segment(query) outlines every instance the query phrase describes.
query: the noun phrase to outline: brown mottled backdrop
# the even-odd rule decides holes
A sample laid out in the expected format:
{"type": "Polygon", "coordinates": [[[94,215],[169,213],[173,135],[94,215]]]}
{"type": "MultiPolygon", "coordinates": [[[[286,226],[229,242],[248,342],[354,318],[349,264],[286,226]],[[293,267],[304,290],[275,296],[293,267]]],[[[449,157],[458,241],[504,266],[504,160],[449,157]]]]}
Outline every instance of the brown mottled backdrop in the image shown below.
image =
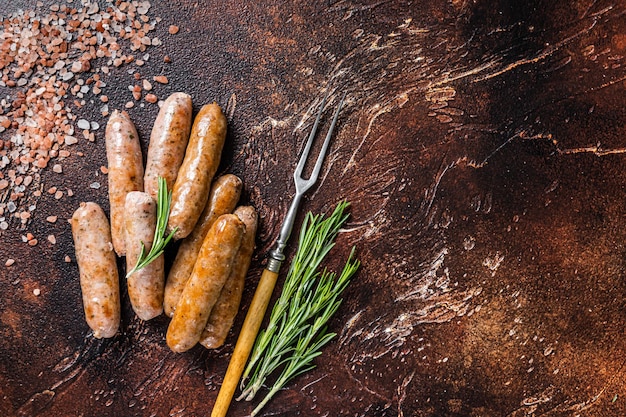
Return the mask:
{"type": "MultiPolygon", "coordinates": [[[[596,0],[550,1],[425,0],[413,1],[185,1],[154,1],[149,14],[163,18],[157,29],[164,45],[151,51],[151,71],[166,74],[170,83],[160,89],[161,97],[178,90],[191,93],[196,108],[213,99],[227,109],[230,131],[220,172],[233,172],[245,180],[244,199],[259,208],[261,219],[258,245],[242,303],[245,312],[293,192],[291,174],[315,110],[328,88],[331,92],[326,118],[344,90],[349,94],[319,186],[305,198],[303,210],[327,211],[341,198],[352,202],[351,220],[327,264],[338,270],[352,245],[356,245],[363,266],[344,296],[345,301],[330,327],[339,334],[316,362],[318,368],[296,379],[265,408],[265,416],[626,416],[626,285],[624,280],[626,169],[626,1],[596,0]],[[166,34],[170,23],[181,26],[176,36],[166,34]],[[172,64],[161,63],[165,54],[172,58],[172,64]]],[[[112,340],[94,340],[83,318],[77,264],[62,260],[74,252],[69,226],[63,219],[51,226],[44,219],[52,213],[66,220],[81,201],[94,200],[108,208],[106,185],[97,190],[87,187],[106,160],[102,128],[93,143],[76,144],[86,155],[65,161],[63,179],[76,195],[59,201],[43,196],[28,229],[0,231],[0,414],[10,416],[207,416],[211,411],[243,318],[240,313],[225,346],[214,352],[198,347],[184,354],[172,354],[165,345],[166,318],[143,323],[134,317],[124,291],[122,331],[112,340]],[[53,230],[58,244],[29,247],[20,238],[27,230],[43,238],[53,230]],[[18,260],[10,269],[3,266],[8,257],[18,260]]],[[[131,77],[121,69],[108,82],[109,107],[121,107],[130,97],[131,77]]],[[[137,124],[145,151],[156,106],[128,110],[137,124]]],[[[12,0],[0,6],[5,13],[34,6],[34,2],[12,0]]],[[[78,112],[103,125],[107,120],[89,105],[78,112]]],[[[231,416],[248,415],[253,405],[235,401],[231,416]]]]}

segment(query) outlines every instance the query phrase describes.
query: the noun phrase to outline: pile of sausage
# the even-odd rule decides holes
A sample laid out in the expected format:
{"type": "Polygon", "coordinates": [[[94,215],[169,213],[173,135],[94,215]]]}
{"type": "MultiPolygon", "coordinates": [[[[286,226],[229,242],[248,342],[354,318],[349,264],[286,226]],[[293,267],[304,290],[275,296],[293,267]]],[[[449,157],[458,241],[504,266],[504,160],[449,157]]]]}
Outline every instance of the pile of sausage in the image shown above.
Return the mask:
{"type": "Polygon", "coordinates": [[[174,239],[182,240],[166,280],[163,255],[127,277],[128,292],[133,310],[140,319],[149,320],[164,313],[172,318],[168,326],[166,342],[174,352],[184,352],[199,343],[208,348],[215,348],[222,345],[232,325],[240,304],[244,283],[254,248],[258,214],[252,206],[238,206],[243,183],[236,175],[226,174],[214,180],[226,137],[226,118],[216,103],[203,106],[192,122],[192,98],[184,93],[174,93],[163,103],[152,130],[144,169],[139,139],[134,125],[126,112],[113,111],[105,128],[110,212],[110,225],[104,210],[94,202],[82,203],[72,216],[71,222],[86,320],[96,338],[114,337],[120,324],[120,294],[116,255],[126,257],[127,272],[134,267],[143,248],[147,254],[152,245],[156,228],[158,179],[163,177],[172,196],[167,231],[174,231],[174,239]]]}

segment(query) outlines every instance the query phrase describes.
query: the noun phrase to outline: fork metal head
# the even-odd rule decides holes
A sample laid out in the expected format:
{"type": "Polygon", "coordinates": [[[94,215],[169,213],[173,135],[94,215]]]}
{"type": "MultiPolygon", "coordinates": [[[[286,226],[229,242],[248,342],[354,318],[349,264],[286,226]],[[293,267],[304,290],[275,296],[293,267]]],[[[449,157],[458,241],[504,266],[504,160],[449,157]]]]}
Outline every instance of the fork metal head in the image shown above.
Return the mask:
{"type": "Polygon", "coordinates": [[[330,126],[312,171],[308,179],[303,178],[302,174],[310,152],[318,127],[321,116],[326,103],[328,94],[324,97],[320,106],[313,126],[304,149],[294,172],[293,176],[296,188],[296,194],[302,194],[314,185],[317,179],[331,139],[334,128],[347,93],[344,93],[339,103],[335,112],[330,126]]]}
{"type": "Polygon", "coordinates": [[[316,161],[309,178],[303,178],[303,171],[308,158],[327,99],[328,93],[327,93],[321,104],[312,129],[302,154],[296,167],[293,176],[296,189],[295,195],[283,222],[276,246],[274,250],[270,252],[269,260],[266,268],[274,272],[278,272],[281,264],[285,258],[283,252],[293,227],[297,213],[298,207],[303,194],[315,184],[318,178],[325,155],[329,146],[331,137],[344,101],[347,93],[344,93],[338,105],[316,161]]]}

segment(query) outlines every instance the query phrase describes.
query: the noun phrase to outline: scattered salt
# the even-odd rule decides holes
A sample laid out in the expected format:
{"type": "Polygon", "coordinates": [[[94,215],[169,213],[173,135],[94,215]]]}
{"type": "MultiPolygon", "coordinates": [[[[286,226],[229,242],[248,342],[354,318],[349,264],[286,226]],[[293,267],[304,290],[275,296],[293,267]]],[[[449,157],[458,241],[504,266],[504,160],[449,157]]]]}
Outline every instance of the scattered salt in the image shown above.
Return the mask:
{"type": "MultiPolygon", "coordinates": [[[[152,33],[160,19],[147,16],[150,6],[150,1],[107,1],[106,8],[94,0],[67,0],[71,7],[59,2],[47,8],[39,7],[32,10],[20,10],[8,16],[0,16],[0,61],[0,87],[7,88],[9,95],[0,98],[0,132],[5,145],[0,148],[0,168],[5,175],[0,181],[0,190],[11,190],[11,199],[0,199],[0,213],[23,213],[25,206],[41,195],[41,172],[48,168],[58,173],[63,172],[62,166],[54,161],[58,158],[68,158],[71,154],[81,156],[81,152],[63,148],[78,143],[79,130],[88,141],[96,141],[94,132],[99,130],[100,123],[76,116],[80,108],[99,99],[106,104],[108,97],[101,94],[107,84],[103,78],[110,74],[112,65],[129,67],[131,73],[139,75],[136,69],[149,58],[149,48],[162,43],[152,33]],[[16,172],[7,177],[6,172],[16,172]]],[[[0,230],[8,230],[9,222],[0,218],[0,230]]],[[[107,117],[110,111],[106,105],[99,110],[102,116],[107,117]]],[[[19,214],[21,221],[29,221],[31,217],[19,214]]],[[[44,2],[31,3],[43,6],[44,2]]],[[[135,80],[142,84],[141,78],[135,80]]]]}

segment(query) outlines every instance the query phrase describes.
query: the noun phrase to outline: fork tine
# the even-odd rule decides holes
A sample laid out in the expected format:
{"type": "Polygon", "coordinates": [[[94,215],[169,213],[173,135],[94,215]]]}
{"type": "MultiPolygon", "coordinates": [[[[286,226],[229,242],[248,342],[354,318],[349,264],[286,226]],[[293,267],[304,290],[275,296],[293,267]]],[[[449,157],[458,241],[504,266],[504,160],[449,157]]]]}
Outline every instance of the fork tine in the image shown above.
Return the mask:
{"type": "Polygon", "coordinates": [[[315,183],[318,177],[329,143],[341,109],[347,93],[345,91],[340,101],[334,114],[333,119],[326,136],[309,180],[313,183],[315,183]]]}
{"type": "Polygon", "coordinates": [[[301,178],[302,172],[312,145],[314,138],[316,134],[320,119],[328,97],[330,90],[329,88],[323,98],[322,102],[320,106],[313,126],[306,144],[304,149],[293,174],[294,178],[301,178]]]}

